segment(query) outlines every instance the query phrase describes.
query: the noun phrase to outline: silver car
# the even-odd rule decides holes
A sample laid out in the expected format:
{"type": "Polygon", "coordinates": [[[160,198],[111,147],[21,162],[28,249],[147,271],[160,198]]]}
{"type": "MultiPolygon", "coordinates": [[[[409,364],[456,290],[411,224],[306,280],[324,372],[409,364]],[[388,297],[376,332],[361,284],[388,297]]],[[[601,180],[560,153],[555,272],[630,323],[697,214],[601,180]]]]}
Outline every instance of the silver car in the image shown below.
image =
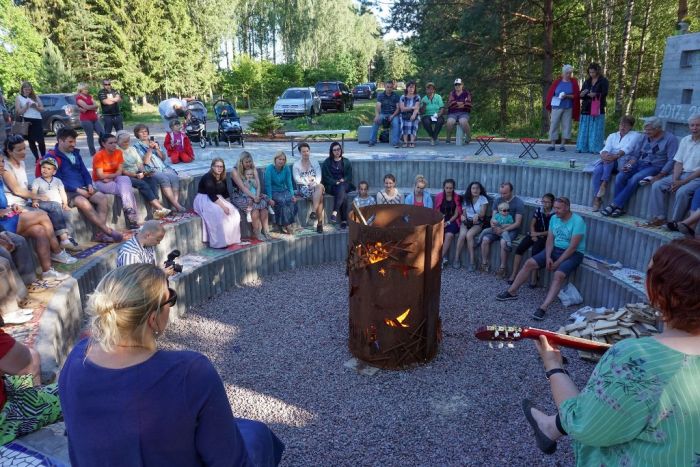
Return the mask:
{"type": "Polygon", "coordinates": [[[314,87],[295,87],[289,88],[277,99],[273,109],[273,115],[283,118],[292,118],[306,115],[313,116],[321,113],[321,100],[314,87]]]}

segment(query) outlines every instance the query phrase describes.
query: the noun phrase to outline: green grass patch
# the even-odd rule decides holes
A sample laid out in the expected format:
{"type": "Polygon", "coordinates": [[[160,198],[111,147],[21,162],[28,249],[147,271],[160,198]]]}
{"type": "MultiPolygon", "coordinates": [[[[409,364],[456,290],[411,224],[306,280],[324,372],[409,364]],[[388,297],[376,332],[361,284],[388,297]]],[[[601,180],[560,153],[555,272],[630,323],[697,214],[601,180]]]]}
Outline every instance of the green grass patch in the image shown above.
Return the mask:
{"type": "Polygon", "coordinates": [[[371,125],[374,117],[374,109],[377,102],[373,100],[367,101],[355,101],[353,110],[349,110],[343,113],[337,112],[325,112],[313,118],[310,123],[306,118],[301,117],[289,120],[284,120],[284,126],[281,131],[299,131],[322,130],[332,130],[345,129],[350,130],[350,134],[346,135],[347,138],[357,138],[357,127],[363,125],[371,125]]]}

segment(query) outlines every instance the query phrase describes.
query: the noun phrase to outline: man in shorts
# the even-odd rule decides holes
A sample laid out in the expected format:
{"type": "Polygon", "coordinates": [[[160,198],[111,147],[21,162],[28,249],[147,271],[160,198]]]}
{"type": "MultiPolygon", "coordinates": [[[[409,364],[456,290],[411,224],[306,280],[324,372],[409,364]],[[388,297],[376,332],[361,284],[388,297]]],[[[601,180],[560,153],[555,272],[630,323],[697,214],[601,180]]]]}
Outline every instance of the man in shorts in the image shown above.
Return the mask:
{"type": "Polygon", "coordinates": [[[470,127],[469,122],[472,105],[472,96],[470,92],[464,89],[462,79],[458,78],[454,82],[454,89],[450,93],[447,104],[447,110],[448,114],[446,124],[446,143],[449,145],[451,134],[457,122],[462,129],[466,138],[467,144],[470,139],[470,127]]]}
{"type": "Polygon", "coordinates": [[[537,320],[543,320],[547,309],[556,298],[567,277],[582,263],[584,257],[586,230],[586,226],[581,216],[571,212],[569,198],[560,197],[555,199],[553,209],[555,215],[551,218],[545,250],[535,255],[527,261],[516,277],[512,285],[505,291],[497,295],[496,299],[500,301],[517,299],[517,290],[527,281],[532,271],[545,267],[554,274],[547,294],[543,303],[533,312],[532,317],[537,320]]]}
{"type": "Polygon", "coordinates": [[[69,202],[69,206],[76,207],[87,220],[100,230],[93,236],[93,241],[102,243],[121,242],[124,238],[119,232],[107,226],[108,206],[108,200],[107,196],[97,191],[93,185],[91,177],[76,146],[77,133],[74,129],[63,128],[57,131],[57,143],[54,149],[47,152],[47,156],[53,157],[58,163],[59,167],[56,176],[63,182],[69,202]]]}

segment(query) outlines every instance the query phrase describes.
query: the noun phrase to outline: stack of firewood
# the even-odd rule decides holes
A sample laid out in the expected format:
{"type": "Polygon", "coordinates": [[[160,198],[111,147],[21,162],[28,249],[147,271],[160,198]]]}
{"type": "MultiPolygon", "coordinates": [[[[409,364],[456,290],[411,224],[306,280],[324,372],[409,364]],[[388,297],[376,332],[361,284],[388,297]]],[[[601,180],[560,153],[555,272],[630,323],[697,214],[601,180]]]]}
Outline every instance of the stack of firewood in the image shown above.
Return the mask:
{"type": "MultiPolygon", "coordinates": [[[[601,313],[588,307],[575,313],[579,318],[574,323],[561,327],[557,332],[604,343],[614,344],[623,339],[648,336],[659,332],[658,326],[658,317],[654,308],[647,304],[638,303],[627,305],[616,310],[608,309],[601,313]]],[[[580,357],[586,360],[598,361],[602,355],[584,351],[579,351],[580,357]]]]}

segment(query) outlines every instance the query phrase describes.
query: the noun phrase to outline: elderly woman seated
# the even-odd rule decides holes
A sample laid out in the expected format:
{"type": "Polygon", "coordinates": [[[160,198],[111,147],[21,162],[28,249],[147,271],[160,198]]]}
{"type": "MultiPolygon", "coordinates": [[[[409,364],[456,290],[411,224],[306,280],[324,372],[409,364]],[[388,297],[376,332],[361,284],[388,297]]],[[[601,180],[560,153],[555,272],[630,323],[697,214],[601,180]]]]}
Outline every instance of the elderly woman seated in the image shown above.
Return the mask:
{"type": "Polygon", "coordinates": [[[170,309],[177,301],[176,291],[169,289],[166,273],[153,264],[131,264],[111,271],[98,284],[88,303],[91,336],[78,343],[68,357],[59,379],[61,404],[63,408],[71,461],[75,465],[92,465],[108,461],[111,466],[151,465],[155,466],[248,465],[272,466],[279,463],[285,445],[262,423],[233,417],[223,383],[209,359],[197,352],[158,350],[157,341],[168,325],[170,309]]]}
{"type": "Polygon", "coordinates": [[[697,383],[700,379],[700,293],[700,243],[696,240],[682,239],[660,247],[653,256],[646,279],[646,286],[650,304],[660,311],[664,326],[663,332],[652,337],[626,339],[616,344],[604,354],[584,389],[580,392],[564,368],[559,349],[542,336],[537,344],[558,410],[557,415],[547,415],[533,407],[529,400],[523,401],[524,414],[534,430],[538,447],[549,455],[556,450],[558,438],[568,434],[573,442],[578,465],[621,465],[668,466],[697,465],[700,458],[700,402],[697,383]]]}

